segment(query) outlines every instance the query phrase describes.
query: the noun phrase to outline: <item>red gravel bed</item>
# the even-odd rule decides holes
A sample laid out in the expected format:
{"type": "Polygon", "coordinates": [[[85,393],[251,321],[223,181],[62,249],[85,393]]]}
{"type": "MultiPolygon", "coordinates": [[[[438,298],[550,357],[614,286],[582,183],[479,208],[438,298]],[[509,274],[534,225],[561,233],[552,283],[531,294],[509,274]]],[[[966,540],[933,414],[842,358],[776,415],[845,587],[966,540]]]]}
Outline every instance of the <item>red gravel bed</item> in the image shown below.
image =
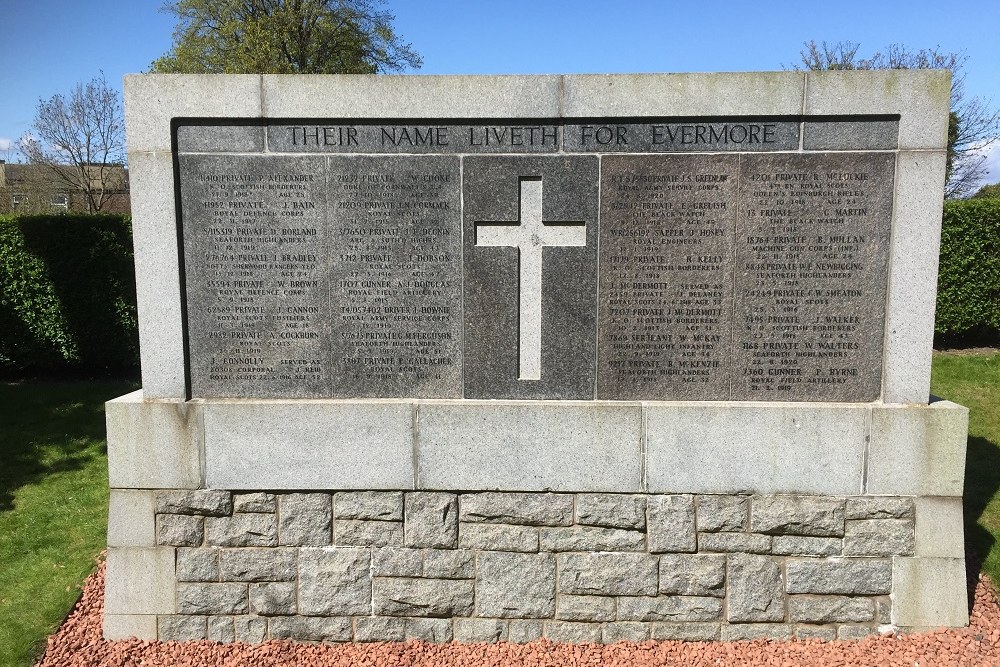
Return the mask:
{"type": "Polygon", "coordinates": [[[598,645],[555,644],[544,639],[523,645],[509,643],[460,645],[419,642],[367,644],[296,644],[286,641],[271,641],[261,644],[221,644],[205,641],[188,642],[104,641],[101,636],[104,564],[86,581],[81,599],[60,629],[50,639],[38,667],[400,667],[487,666],[564,667],[592,665],[634,667],[683,665],[701,667],[809,666],[826,667],[903,666],[907,667],[1000,666],[1000,605],[988,579],[981,575],[975,591],[975,602],[969,628],[907,635],[872,637],[855,641],[748,641],[708,643],[671,641],[598,645]]]}

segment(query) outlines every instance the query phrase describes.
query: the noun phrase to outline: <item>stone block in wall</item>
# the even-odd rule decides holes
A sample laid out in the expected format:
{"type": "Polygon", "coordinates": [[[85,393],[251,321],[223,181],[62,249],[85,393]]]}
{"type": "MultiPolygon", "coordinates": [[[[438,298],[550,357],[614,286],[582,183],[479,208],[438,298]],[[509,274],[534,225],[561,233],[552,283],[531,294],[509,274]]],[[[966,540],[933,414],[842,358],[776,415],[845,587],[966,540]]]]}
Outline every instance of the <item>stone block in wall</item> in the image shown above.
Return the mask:
{"type": "Polygon", "coordinates": [[[420,640],[438,643],[450,642],[453,637],[452,624],[451,619],[439,618],[406,618],[405,640],[420,640]]]}
{"type": "Polygon", "coordinates": [[[868,520],[852,520],[846,522],[843,550],[844,556],[905,556],[913,554],[915,543],[914,521],[907,519],[872,519],[868,520]]]}
{"type": "Polygon", "coordinates": [[[555,607],[556,558],[549,554],[530,554],[499,552],[481,552],[477,555],[475,587],[476,611],[478,616],[504,618],[547,618],[552,617],[555,607]]]}
{"type": "Polygon", "coordinates": [[[246,514],[235,514],[229,517],[213,517],[207,518],[205,528],[207,545],[223,547],[265,547],[278,545],[278,529],[276,515],[269,513],[248,513],[246,514]]]}
{"type": "Polygon", "coordinates": [[[204,537],[204,518],[200,516],[179,515],[171,514],[162,514],[156,517],[157,544],[167,546],[197,547],[202,544],[204,537]]]}
{"type": "Polygon", "coordinates": [[[721,620],[724,602],[720,599],[712,597],[679,596],[635,597],[617,597],[617,619],[625,621],[668,621],[679,622],[683,621],[698,622],[721,620]]]}
{"type": "Polygon", "coordinates": [[[651,553],[672,552],[693,552],[697,550],[697,540],[695,520],[694,495],[656,495],[647,497],[647,532],[648,548],[651,553]]]}
{"type": "Polygon", "coordinates": [[[397,578],[375,578],[372,590],[372,606],[376,615],[446,617],[467,616],[472,613],[473,601],[473,580],[397,578]]]}
{"type": "Polygon", "coordinates": [[[297,603],[296,584],[292,582],[269,582],[267,583],[254,583],[249,586],[249,594],[250,612],[262,616],[293,615],[297,613],[297,603]]]}
{"type": "Polygon", "coordinates": [[[372,585],[370,552],[365,549],[329,547],[317,547],[299,549],[299,571],[298,588],[299,610],[301,614],[312,616],[366,615],[371,613],[372,585]]]}
{"type": "Polygon", "coordinates": [[[396,491],[357,491],[355,492],[339,492],[334,495],[333,504],[334,518],[341,519],[391,521],[403,521],[403,493],[396,491]]]}
{"type": "Polygon", "coordinates": [[[616,615],[615,606],[615,601],[614,597],[575,595],[562,594],[557,596],[555,618],[561,620],[599,622],[615,620],[616,615]]]}
{"type": "Polygon", "coordinates": [[[744,554],[731,554],[727,560],[727,589],[728,595],[727,620],[732,623],[774,622],[783,621],[785,616],[784,601],[784,589],[780,567],[773,559],[763,556],[744,554]]]}
{"type": "Polygon", "coordinates": [[[789,621],[796,623],[826,624],[835,623],[870,622],[875,620],[875,602],[870,598],[861,597],[792,595],[788,601],[789,621]]]}
{"type": "Polygon", "coordinates": [[[598,526],[612,528],[644,529],[646,524],[646,498],[640,495],[628,494],[605,494],[581,493],[576,495],[576,523],[581,525],[598,526]]]}
{"type": "Polygon", "coordinates": [[[459,546],[464,549],[493,550],[517,552],[539,552],[539,527],[502,524],[461,523],[459,530],[459,546]]]}
{"type": "Polygon", "coordinates": [[[251,493],[237,493],[233,495],[233,511],[237,513],[264,513],[277,511],[277,498],[274,494],[259,492],[251,493]]]}
{"type": "Polygon", "coordinates": [[[797,625],[793,627],[793,634],[795,638],[800,640],[817,639],[827,641],[831,641],[837,639],[837,632],[836,627],[809,625],[797,625]]]}
{"type": "Polygon", "coordinates": [[[507,641],[522,644],[537,640],[543,636],[543,621],[532,619],[511,619],[508,623],[508,632],[507,641]]]}
{"type": "Polygon", "coordinates": [[[176,576],[178,581],[187,582],[206,582],[219,581],[218,549],[210,548],[179,548],[176,555],[176,576]]]}
{"type": "Polygon", "coordinates": [[[224,549],[219,552],[219,568],[221,580],[231,582],[281,582],[294,581],[297,575],[297,556],[295,548],[253,548],[251,549],[224,549]]]}
{"type": "Polygon", "coordinates": [[[841,640],[860,640],[878,634],[878,627],[871,625],[839,625],[837,628],[837,638],[841,640]]]}
{"type": "Polygon", "coordinates": [[[207,638],[207,623],[206,616],[196,615],[172,615],[158,617],[157,637],[159,641],[190,641],[203,640],[207,638]]]}
{"type": "Polygon", "coordinates": [[[462,494],[459,499],[461,521],[472,523],[477,522],[515,524],[539,526],[572,526],[574,498],[572,494],[518,493],[482,492],[471,494],[462,494]]]}
{"type": "Polygon", "coordinates": [[[268,622],[265,618],[243,616],[234,618],[234,634],[236,642],[251,644],[260,643],[267,639],[268,631],[268,622]]]}
{"type": "Polygon", "coordinates": [[[900,518],[912,518],[914,511],[914,498],[901,497],[862,496],[846,498],[845,518],[849,520],[854,519],[877,519],[900,518]]]}
{"type": "Polygon", "coordinates": [[[455,494],[436,492],[413,492],[405,494],[404,507],[404,545],[408,547],[421,548],[455,548],[458,540],[458,519],[459,507],[458,498],[455,494]]]}
{"type": "Polygon", "coordinates": [[[227,616],[212,616],[208,618],[207,629],[207,640],[222,643],[231,643],[235,641],[235,630],[233,617],[227,616]]]}
{"type": "Polygon", "coordinates": [[[583,595],[622,595],[627,596],[656,595],[658,582],[657,557],[646,554],[630,553],[574,553],[557,555],[558,575],[558,589],[560,593],[583,595]]]}
{"type": "Polygon", "coordinates": [[[744,496],[720,495],[699,495],[697,499],[697,526],[699,531],[709,532],[726,531],[744,531],[747,527],[749,512],[749,499],[744,496]]]}
{"type": "Polygon", "coordinates": [[[473,552],[465,550],[424,550],[423,555],[423,576],[430,578],[461,579],[475,578],[475,560],[473,552]]]}
{"type": "Polygon", "coordinates": [[[602,634],[600,624],[562,621],[544,621],[543,626],[544,637],[554,642],[579,643],[600,643],[602,634]]]}
{"type": "Polygon", "coordinates": [[[272,639],[292,639],[310,641],[325,641],[342,642],[351,641],[353,633],[351,619],[340,617],[325,617],[292,616],[288,617],[275,617],[268,620],[269,634],[272,639]]]}
{"type": "Polygon", "coordinates": [[[786,535],[773,537],[771,553],[777,555],[812,556],[842,556],[844,539],[836,537],[817,537],[786,535]]]}
{"type": "Polygon", "coordinates": [[[716,533],[700,533],[698,537],[699,552],[745,553],[760,554],[772,553],[772,536],[753,533],[731,532],[718,532],[716,533]]]}
{"type": "Polygon", "coordinates": [[[751,530],[760,533],[782,535],[830,536],[843,536],[845,519],[845,500],[837,498],[810,496],[794,496],[776,495],[774,496],[753,496],[751,503],[751,530]]]}
{"type": "Polygon", "coordinates": [[[362,616],[355,619],[354,640],[360,642],[378,642],[395,641],[400,642],[406,640],[406,619],[396,617],[362,616]]]}
{"type": "Polygon", "coordinates": [[[291,546],[322,546],[331,544],[332,499],[330,494],[318,493],[298,493],[294,494],[283,494],[278,497],[280,522],[279,527],[279,544],[291,546]]]}
{"type": "Polygon", "coordinates": [[[211,615],[232,615],[248,613],[248,588],[246,584],[234,583],[184,583],[177,586],[177,610],[180,614],[211,615]]]}
{"type": "Polygon", "coordinates": [[[642,642],[650,639],[651,623],[635,622],[617,622],[604,625],[603,630],[602,639],[603,643],[608,644],[625,641],[634,642],[642,642]]]}
{"type": "Polygon", "coordinates": [[[157,637],[157,616],[153,615],[134,614],[104,614],[102,626],[102,633],[103,639],[111,641],[126,639],[134,639],[155,641],[157,637]]]}
{"type": "Polygon", "coordinates": [[[571,527],[544,527],[539,529],[539,550],[547,552],[624,551],[646,551],[646,536],[641,531],[591,526],[573,526],[571,527]]]}
{"type": "Polygon", "coordinates": [[[491,618],[456,618],[453,624],[454,640],[460,643],[494,643],[507,639],[507,621],[491,618]]]}
{"type": "Polygon", "coordinates": [[[378,577],[418,577],[423,575],[423,551],[416,549],[389,547],[372,550],[372,575],[378,577]]]}
{"type": "Polygon", "coordinates": [[[715,641],[719,639],[720,633],[720,623],[684,623],[658,622],[651,625],[651,639],[656,640],[708,641],[715,641]]]}
{"type": "Polygon", "coordinates": [[[232,513],[233,509],[232,494],[226,490],[182,490],[164,491],[157,494],[156,503],[156,514],[195,514],[205,516],[226,516],[232,513]]]}
{"type": "Polygon", "coordinates": [[[738,641],[764,639],[771,639],[778,640],[792,638],[792,628],[791,624],[769,623],[748,623],[746,624],[725,624],[721,626],[720,637],[722,641],[738,641]]]}
{"type": "Polygon", "coordinates": [[[668,595],[683,595],[723,597],[725,593],[726,557],[721,555],[681,554],[663,554],[659,560],[659,592],[668,595]]]}
{"type": "Polygon", "coordinates": [[[371,547],[375,548],[386,547],[399,547],[403,546],[404,526],[402,522],[394,521],[338,520],[334,521],[334,545],[342,546],[371,547]]]}
{"type": "Polygon", "coordinates": [[[889,559],[862,558],[795,559],[786,561],[786,592],[794,594],[804,593],[842,595],[882,595],[889,594],[892,586],[892,565],[889,559]]]}

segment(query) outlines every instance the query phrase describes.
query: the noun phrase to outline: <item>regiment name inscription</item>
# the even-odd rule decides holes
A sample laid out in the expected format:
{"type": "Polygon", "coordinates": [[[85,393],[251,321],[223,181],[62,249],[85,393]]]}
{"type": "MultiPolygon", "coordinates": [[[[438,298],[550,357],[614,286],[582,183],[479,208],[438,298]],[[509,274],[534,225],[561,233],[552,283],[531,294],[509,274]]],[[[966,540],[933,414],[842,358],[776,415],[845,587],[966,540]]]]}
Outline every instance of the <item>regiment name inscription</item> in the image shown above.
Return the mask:
{"type": "Polygon", "coordinates": [[[672,119],[491,122],[355,123],[182,124],[176,129],[185,274],[190,393],[202,397],[565,398],[615,400],[807,400],[869,401],[879,398],[895,155],[885,140],[891,119],[672,119]],[[830,122],[849,122],[855,136],[842,146],[831,140],[830,122]],[[861,146],[867,122],[878,141],[861,146]]]}

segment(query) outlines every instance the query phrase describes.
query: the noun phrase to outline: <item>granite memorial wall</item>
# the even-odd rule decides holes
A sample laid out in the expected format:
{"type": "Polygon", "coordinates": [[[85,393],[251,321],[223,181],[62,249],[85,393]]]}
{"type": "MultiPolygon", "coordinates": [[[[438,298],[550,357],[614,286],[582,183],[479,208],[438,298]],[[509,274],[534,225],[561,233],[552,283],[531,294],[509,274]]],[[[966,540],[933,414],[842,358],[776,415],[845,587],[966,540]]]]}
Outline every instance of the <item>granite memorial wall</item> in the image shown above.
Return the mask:
{"type": "Polygon", "coordinates": [[[229,641],[304,640],[612,641],[654,638],[849,637],[967,623],[960,513],[967,414],[962,407],[929,398],[929,370],[948,105],[946,73],[889,72],[497,77],[136,76],[126,79],[144,390],[108,403],[111,518],[105,636],[229,641]]]}

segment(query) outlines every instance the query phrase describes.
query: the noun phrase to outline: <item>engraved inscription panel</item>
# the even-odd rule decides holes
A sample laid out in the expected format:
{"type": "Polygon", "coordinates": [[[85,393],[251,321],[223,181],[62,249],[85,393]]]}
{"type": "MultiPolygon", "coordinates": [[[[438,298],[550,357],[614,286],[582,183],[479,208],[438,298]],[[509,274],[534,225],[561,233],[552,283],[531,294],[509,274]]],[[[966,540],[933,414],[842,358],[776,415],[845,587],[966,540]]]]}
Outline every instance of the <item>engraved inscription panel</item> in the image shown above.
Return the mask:
{"type": "Polygon", "coordinates": [[[246,156],[180,155],[180,164],[192,395],[209,397],[276,396],[304,397],[327,394],[329,388],[329,294],[326,254],[326,205],[325,158],[295,157],[261,159],[246,156]]]}
{"type": "Polygon", "coordinates": [[[737,223],[735,321],[733,398],[737,400],[875,400],[880,395],[889,238],[894,170],[894,156],[880,153],[840,153],[819,155],[741,156],[740,216],[737,223]]]}
{"type": "Polygon", "coordinates": [[[333,397],[390,397],[394,396],[461,397],[462,358],[460,174],[458,157],[329,157],[331,255],[330,260],[333,350],[333,397]]]}
{"type": "Polygon", "coordinates": [[[639,399],[647,397],[681,400],[728,399],[730,386],[733,239],[739,169],[737,156],[722,155],[676,156],[608,156],[602,162],[600,269],[598,399],[639,399]]]}

